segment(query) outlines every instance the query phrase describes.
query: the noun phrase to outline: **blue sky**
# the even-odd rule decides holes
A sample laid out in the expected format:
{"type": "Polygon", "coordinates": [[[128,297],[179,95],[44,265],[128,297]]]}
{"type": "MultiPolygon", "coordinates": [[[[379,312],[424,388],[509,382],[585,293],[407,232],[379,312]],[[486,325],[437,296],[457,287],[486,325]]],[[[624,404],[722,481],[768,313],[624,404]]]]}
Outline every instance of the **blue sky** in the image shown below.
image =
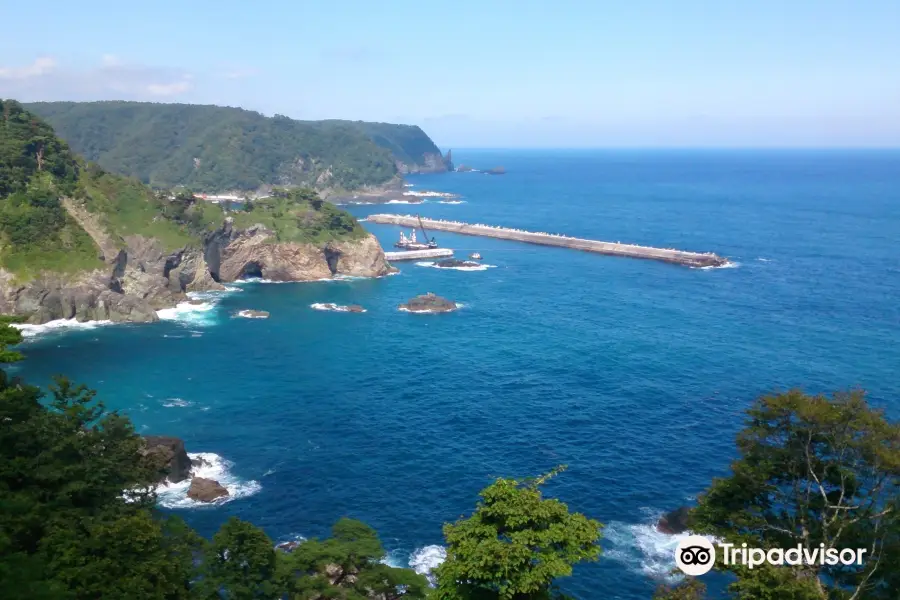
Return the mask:
{"type": "Polygon", "coordinates": [[[900,0],[765,0],[491,1],[311,1],[161,0],[143,3],[47,0],[7,3],[0,14],[7,25],[0,40],[0,96],[29,100],[131,99],[229,105],[304,119],[343,118],[420,124],[441,146],[543,147],[760,146],[900,146],[900,0]]]}

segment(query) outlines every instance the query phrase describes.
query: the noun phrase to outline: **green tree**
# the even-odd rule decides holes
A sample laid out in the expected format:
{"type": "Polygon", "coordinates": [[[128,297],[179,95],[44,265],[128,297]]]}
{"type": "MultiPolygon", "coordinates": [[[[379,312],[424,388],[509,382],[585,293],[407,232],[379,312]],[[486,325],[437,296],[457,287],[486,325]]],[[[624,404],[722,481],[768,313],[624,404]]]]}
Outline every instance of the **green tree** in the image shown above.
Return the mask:
{"type": "Polygon", "coordinates": [[[376,597],[386,600],[413,599],[425,599],[428,586],[427,579],[409,569],[397,568],[380,563],[386,553],[374,529],[359,521],[345,518],[338,521],[332,528],[332,537],[324,540],[307,540],[285,557],[283,568],[287,588],[291,598],[329,598],[362,599],[376,597]]]}
{"type": "Polygon", "coordinates": [[[697,529],[735,543],[766,548],[845,549],[863,548],[867,550],[862,566],[818,565],[737,571],[738,580],[731,591],[741,598],[897,598],[898,538],[900,530],[897,505],[900,491],[900,426],[887,420],[882,412],[869,407],[862,392],[840,393],[832,397],[808,396],[797,390],[761,398],[748,411],[746,426],[736,439],[740,457],[732,463],[730,476],[715,480],[692,514],[697,529]]]}
{"type": "Polygon", "coordinates": [[[690,576],[682,582],[676,585],[663,585],[659,587],[654,595],[653,600],[704,600],[706,597],[706,586],[699,580],[690,576]]]}
{"type": "Polygon", "coordinates": [[[278,557],[273,543],[263,531],[255,526],[232,516],[214,536],[205,553],[203,568],[203,578],[198,588],[199,595],[204,598],[225,598],[229,600],[271,599],[281,598],[283,591],[277,579],[277,563],[278,557]]]}
{"type": "Polygon", "coordinates": [[[556,499],[544,499],[539,487],[566,467],[559,467],[546,475],[530,480],[498,479],[480,493],[481,500],[473,516],[444,526],[448,558],[437,570],[437,598],[441,600],[497,599],[504,600],[544,599],[554,597],[553,583],[558,578],[571,575],[573,565],[581,562],[598,560],[602,524],[579,513],[572,513],[565,504],[556,499]]]}

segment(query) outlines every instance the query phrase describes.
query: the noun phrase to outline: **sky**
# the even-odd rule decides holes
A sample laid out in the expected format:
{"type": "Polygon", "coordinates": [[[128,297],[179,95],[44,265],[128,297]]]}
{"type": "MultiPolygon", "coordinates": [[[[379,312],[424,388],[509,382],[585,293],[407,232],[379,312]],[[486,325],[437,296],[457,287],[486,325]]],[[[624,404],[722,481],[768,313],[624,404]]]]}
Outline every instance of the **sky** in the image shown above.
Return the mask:
{"type": "Polygon", "coordinates": [[[519,1],[295,0],[156,0],[152,2],[44,0],[6,3],[0,11],[4,32],[0,39],[0,95],[25,101],[118,99],[227,105],[300,119],[338,118],[418,124],[443,147],[900,147],[900,0],[591,0],[519,1]]]}

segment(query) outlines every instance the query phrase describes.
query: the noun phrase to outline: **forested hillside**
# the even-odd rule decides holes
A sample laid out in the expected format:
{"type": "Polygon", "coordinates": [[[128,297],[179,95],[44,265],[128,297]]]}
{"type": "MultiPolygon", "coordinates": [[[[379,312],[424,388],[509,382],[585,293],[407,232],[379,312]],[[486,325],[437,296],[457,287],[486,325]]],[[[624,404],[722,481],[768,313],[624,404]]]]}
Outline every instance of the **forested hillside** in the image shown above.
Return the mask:
{"type": "Polygon", "coordinates": [[[297,121],[283,116],[267,117],[255,112],[227,107],[111,101],[83,103],[59,102],[28,104],[27,108],[44,117],[75,150],[110,171],[135,177],[144,183],[159,188],[185,186],[205,192],[253,190],[265,185],[308,185],[322,189],[331,188],[354,189],[366,185],[385,183],[398,173],[398,166],[408,171],[434,165],[441,152],[419,127],[345,121],[297,121]]]}

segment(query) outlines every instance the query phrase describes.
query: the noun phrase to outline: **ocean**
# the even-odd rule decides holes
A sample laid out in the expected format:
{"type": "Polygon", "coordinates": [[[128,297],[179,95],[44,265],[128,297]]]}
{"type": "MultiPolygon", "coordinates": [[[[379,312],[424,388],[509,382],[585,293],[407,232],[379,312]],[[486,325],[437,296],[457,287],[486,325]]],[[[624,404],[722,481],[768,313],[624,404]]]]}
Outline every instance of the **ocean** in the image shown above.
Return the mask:
{"type": "MultiPolygon", "coordinates": [[[[454,173],[408,177],[411,189],[458,193],[463,204],[432,196],[425,204],[349,207],[360,219],[375,212],[396,212],[689,250],[715,252],[734,261],[732,268],[700,269],[436,232],[435,238],[462,258],[477,250],[491,267],[478,271],[452,271],[399,262],[400,274],[380,279],[288,284],[244,283],[227,293],[207,296],[208,305],[167,311],[163,323],[58,329],[30,337],[18,373],[43,386],[58,372],[97,389],[109,407],[128,413],[141,433],[180,436],[191,453],[209,453],[208,473],[228,484],[233,500],[217,506],[198,506],[185,499],[183,486],[165,491],[160,502],[208,536],[232,514],[260,525],[276,541],[327,535],[330,525],[343,515],[364,520],[379,531],[392,563],[425,568],[441,559],[442,524],[472,512],[479,491],[498,476],[528,477],[565,463],[570,469],[546,485],[546,492],[604,523],[603,555],[598,563],[578,566],[561,587],[580,598],[647,599],[673,566],[674,539],[654,532],[658,514],[690,502],[717,476],[727,474],[745,409],[758,395],[799,387],[817,394],[860,387],[893,418],[900,418],[900,151],[508,151],[453,149],[455,160],[480,169],[504,165],[508,174],[454,173]],[[423,315],[398,312],[398,304],[429,290],[465,305],[455,314],[423,315]],[[356,314],[314,310],[312,303],[362,304],[369,312],[356,314]],[[269,310],[269,320],[234,318],[236,310],[269,310]]],[[[401,230],[365,223],[389,250],[401,230]]]]}

